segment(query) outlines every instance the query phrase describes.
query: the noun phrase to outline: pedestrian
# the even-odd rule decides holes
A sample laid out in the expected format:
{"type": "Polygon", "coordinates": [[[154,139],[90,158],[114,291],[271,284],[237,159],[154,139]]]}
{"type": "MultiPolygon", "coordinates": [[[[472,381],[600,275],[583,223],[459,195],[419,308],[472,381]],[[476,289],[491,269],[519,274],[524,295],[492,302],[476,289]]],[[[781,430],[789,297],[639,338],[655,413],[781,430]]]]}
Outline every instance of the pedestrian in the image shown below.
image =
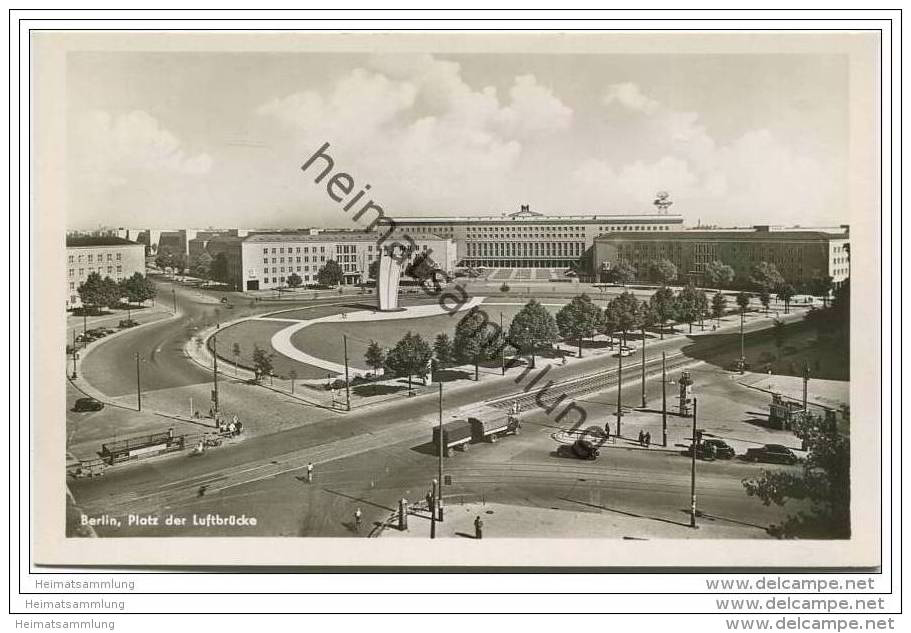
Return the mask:
{"type": "Polygon", "coordinates": [[[238,417],[235,413],[232,418],[233,426],[234,424],[235,428],[238,422],[238,417]]]}
{"type": "Polygon", "coordinates": [[[604,429],[605,441],[610,440],[611,438],[611,433],[609,423],[606,423],[604,429]]]}
{"type": "Polygon", "coordinates": [[[427,504],[428,512],[432,512],[433,508],[432,509],[433,503],[433,496],[431,492],[427,492],[425,498],[427,504]]]}
{"type": "Polygon", "coordinates": [[[354,515],[355,523],[355,532],[359,532],[361,527],[362,513],[360,507],[357,507],[354,515]]]}
{"type": "Polygon", "coordinates": [[[235,426],[234,422],[232,422],[228,424],[227,431],[229,435],[234,436],[235,434],[235,426]]]}
{"type": "Polygon", "coordinates": [[[238,421],[236,427],[235,431],[235,435],[238,436],[241,434],[242,430],[242,422],[238,421]]]}
{"type": "Polygon", "coordinates": [[[210,407],[208,416],[209,418],[213,418],[215,417],[214,413],[214,409],[211,407],[210,407]]]}
{"type": "Polygon", "coordinates": [[[645,443],[646,447],[650,446],[650,432],[646,432],[644,438],[645,443]]]}
{"type": "Polygon", "coordinates": [[[642,446],[644,442],[644,432],[640,429],[638,436],[638,442],[640,446],[642,446]]]}
{"type": "Polygon", "coordinates": [[[308,483],[312,483],[313,479],[313,467],[314,469],[312,462],[308,462],[307,467],[307,481],[308,483]]]}
{"type": "Polygon", "coordinates": [[[169,427],[168,432],[168,438],[169,440],[173,440],[174,435],[173,431],[173,427],[169,427]]]}
{"type": "Polygon", "coordinates": [[[480,515],[477,515],[474,522],[475,532],[475,538],[478,540],[482,540],[483,522],[481,519],[480,515]]]}

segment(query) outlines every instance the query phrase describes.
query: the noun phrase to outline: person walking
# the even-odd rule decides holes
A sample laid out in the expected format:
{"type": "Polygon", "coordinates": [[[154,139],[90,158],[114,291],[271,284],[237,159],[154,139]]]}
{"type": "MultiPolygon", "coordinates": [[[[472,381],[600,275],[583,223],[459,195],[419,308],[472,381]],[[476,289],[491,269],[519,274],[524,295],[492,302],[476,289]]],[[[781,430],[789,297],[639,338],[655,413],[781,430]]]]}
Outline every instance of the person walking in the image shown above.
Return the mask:
{"type": "Polygon", "coordinates": [[[478,541],[482,539],[483,531],[483,522],[481,519],[480,515],[477,515],[474,522],[475,532],[475,537],[478,541]]]}
{"type": "Polygon", "coordinates": [[[354,517],[355,523],[355,531],[359,533],[360,532],[362,517],[362,513],[360,507],[358,506],[355,511],[354,517]]]}
{"type": "Polygon", "coordinates": [[[640,429],[640,430],[638,434],[638,442],[640,446],[644,445],[644,432],[640,429]]]}
{"type": "Polygon", "coordinates": [[[645,447],[649,447],[650,445],[650,432],[646,432],[644,436],[645,447]]]}
{"type": "Polygon", "coordinates": [[[308,484],[313,482],[313,470],[314,468],[312,462],[308,462],[307,467],[307,480],[308,484]]]}

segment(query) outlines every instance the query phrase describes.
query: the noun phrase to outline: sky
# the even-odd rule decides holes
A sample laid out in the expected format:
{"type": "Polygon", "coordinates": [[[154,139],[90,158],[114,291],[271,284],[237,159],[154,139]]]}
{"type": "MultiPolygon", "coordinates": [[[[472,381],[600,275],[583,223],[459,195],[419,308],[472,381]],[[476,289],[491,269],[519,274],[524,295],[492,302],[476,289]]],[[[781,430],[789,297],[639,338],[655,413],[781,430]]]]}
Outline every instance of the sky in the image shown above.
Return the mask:
{"type": "Polygon", "coordinates": [[[369,183],[371,197],[389,216],[503,214],[527,204],[535,211],[554,214],[651,213],[656,191],[667,191],[687,224],[825,226],[847,222],[848,70],[846,57],[835,55],[743,54],[707,55],[527,54],[454,54],[70,52],[67,65],[68,226],[85,229],[104,226],[155,227],[353,227],[350,215],[301,166],[326,142],[336,169],[351,175],[356,192],[369,183]]]}

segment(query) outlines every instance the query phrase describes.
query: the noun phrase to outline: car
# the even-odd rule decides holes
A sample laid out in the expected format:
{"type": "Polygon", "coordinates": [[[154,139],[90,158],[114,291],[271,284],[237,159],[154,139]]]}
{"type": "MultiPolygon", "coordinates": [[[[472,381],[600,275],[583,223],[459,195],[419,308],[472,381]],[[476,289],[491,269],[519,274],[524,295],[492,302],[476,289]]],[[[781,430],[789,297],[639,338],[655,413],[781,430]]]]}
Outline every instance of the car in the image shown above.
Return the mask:
{"type": "Polygon", "coordinates": [[[80,412],[91,411],[98,411],[104,408],[104,404],[96,399],[90,397],[78,398],[74,405],[74,411],[80,412]]]}
{"type": "Polygon", "coordinates": [[[767,444],[761,447],[748,449],[744,455],[745,459],[755,462],[760,462],[788,464],[797,464],[798,458],[791,450],[784,446],[775,444],[767,444]]]}
{"type": "Polygon", "coordinates": [[[600,452],[591,441],[580,439],[575,441],[572,445],[562,444],[558,447],[556,452],[559,457],[567,457],[588,460],[594,460],[599,456],[600,452]]]}
{"type": "Polygon", "coordinates": [[[637,348],[626,346],[621,346],[618,352],[614,354],[615,357],[619,356],[626,357],[630,356],[636,352],[637,352],[637,348]]]}
{"type": "MultiPolygon", "coordinates": [[[[721,439],[704,439],[697,449],[697,457],[703,458],[706,453],[708,445],[712,446],[714,450],[714,457],[718,459],[731,459],[735,457],[735,450],[721,439]]],[[[688,447],[686,451],[686,455],[691,455],[692,447],[688,447]]]]}

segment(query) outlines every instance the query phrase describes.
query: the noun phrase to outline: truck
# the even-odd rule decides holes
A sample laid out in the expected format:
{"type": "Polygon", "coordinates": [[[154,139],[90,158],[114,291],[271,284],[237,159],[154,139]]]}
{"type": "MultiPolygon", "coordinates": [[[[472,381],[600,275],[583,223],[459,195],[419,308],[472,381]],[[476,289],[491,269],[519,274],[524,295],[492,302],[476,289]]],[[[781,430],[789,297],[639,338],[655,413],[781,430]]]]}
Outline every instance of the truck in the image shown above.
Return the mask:
{"type": "Polygon", "coordinates": [[[447,457],[452,456],[453,449],[457,449],[464,451],[468,450],[470,442],[472,441],[472,424],[466,419],[459,419],[433,428],[432,444],[440,451],[440,437],[442,429],[442,447],[444,452],[447,457]]]}
{"type": "Polygon", "coordinates": [[[482,418],[474,417],[469,417],[468,420],[470,422],[472,431],[472,439],[476,442],[480,442],[484,441],[492,443],[496,442],[498,438],[503,437],[509,434],[518,435],[520,426],[519,421],[516,416],[499,413],[499,415],[487,415],[482,418]]]}

